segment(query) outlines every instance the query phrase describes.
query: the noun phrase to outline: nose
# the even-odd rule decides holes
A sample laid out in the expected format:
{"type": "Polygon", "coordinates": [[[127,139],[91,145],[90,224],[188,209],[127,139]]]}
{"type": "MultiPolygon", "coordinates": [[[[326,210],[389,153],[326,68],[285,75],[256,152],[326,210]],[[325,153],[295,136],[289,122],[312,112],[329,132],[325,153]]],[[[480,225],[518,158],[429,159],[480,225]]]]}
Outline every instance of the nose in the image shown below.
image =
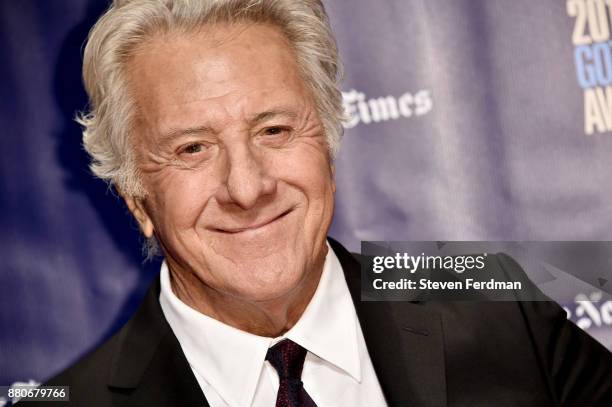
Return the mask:
{"type": "Polygon", "coordinates": [[[277,182],[275,178],[270,176],[266,170],[266,166],[265,157],[253,147],[245,143],[228,147],[225,151],[225,180],[218,189],[216,195],[216,199],[219,204],[234,204],[245,210],[252,208],[263,197],[276,193],[277,182]]]}

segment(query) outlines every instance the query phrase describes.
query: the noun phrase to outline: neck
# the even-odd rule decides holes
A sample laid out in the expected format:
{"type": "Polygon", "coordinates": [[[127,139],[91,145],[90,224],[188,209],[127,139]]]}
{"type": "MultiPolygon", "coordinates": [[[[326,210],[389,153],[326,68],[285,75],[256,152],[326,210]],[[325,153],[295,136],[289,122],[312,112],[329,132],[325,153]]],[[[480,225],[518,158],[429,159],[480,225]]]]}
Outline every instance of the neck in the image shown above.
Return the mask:
{"type": "Polygon", "coordinates": [[[193,273],[180,271],[169,262],[171,287],[175,295],[183,302],[192,308],[208,316],[233,327],[259,336],[272,337],[281,336],[295,325],[305,310],[316,290],[322,273],[326,252],[324,252],[304,274],[303,278],[291,291],[271,300],[260,301],[244,299],[221,292],[205,284],[193,273]]]}

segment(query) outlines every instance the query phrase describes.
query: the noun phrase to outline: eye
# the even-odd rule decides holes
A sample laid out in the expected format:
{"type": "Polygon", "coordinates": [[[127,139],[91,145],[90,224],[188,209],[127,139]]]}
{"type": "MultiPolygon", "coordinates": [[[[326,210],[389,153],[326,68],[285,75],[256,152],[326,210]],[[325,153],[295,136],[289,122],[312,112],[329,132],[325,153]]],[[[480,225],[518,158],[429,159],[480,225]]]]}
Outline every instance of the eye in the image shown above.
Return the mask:
{"type": "Polygon", "coordinates": [[[273,126],[265,127],[258,131],[257,135],[257,139],[259,143],[263,146],[274,148],[280,148],[288,144],[292,140],[294,132],[292,128],[287,126],[281,125],[271,125],[273,126]]]}
{"type": "Polygon", "coordinates": [[[204,150],[204,146],[202,144],[198,143],[193,143],[183,147],[180,151],[180,153],[193,154],[195,154],[200,152],[204,150]]]}
{"type": "Polygon", "coordinates": [[[272,135],[270,136],[279,135],[283,133],[283,132],[288,131],[288,129],[278,126],[274,126],[272,127],[266,128],[263,133],[266,135],[272,135]]]}

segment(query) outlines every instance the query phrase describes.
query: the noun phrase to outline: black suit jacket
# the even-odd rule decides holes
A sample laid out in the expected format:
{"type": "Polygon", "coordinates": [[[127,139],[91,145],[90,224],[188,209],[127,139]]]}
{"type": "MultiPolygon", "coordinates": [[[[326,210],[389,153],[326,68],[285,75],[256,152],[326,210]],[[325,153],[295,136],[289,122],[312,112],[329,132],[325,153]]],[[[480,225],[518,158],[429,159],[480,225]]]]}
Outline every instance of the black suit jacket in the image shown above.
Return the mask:
{"type": "MultiPolygon", "coordinates": [[[[565,311],[553,302],[490,302],[486,303],[450,302],[360,302],[360,263],[337,242],[330,240],[331,245],[340,260],[357,312],[371,359],[389,406],[429,406],[434,407],[453,406],[535,406],[612,406],[612,354],[566,319],[565,311]]],[[[62,405],[95,407],[120,406],[138,407],[165,406],[209,406],[175,337],[164,317],[158,301],[160,288],[158,281],[150,289],[143,303],[130,321],[115,335],[92,353],[46,384],[70,386],[70,403],[56,403],[62,405]]],[[[512,263],[498,261],[499,267],[517,267],[512,263]]],[[[23,403],[18,406],[42,406],[48,403],[23,403]]]]}

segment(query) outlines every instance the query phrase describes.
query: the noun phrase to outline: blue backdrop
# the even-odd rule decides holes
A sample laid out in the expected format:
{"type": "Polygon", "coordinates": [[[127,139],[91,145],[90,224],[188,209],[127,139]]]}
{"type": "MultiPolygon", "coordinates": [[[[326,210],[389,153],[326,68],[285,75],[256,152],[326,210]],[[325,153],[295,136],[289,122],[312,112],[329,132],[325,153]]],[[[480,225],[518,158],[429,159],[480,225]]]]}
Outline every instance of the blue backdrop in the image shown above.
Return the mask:
{"type": "MultiPolygon", "coordinates": [[[[343,85],[345,105],[350,118],[336,167],[338,186],[336,213],[331,235],[357,251],[361,240],[612,240],[612,87],[612,54],[610,50],[610,8],[604,0],[379,0],[335,0],[326,2],[347,72],[343,85]]],[[[87,104],[81,81],[81,50],[89,29],[108,4],[106,0],[0,0],[0,130],[0,222],[1,272],[0,281],[0,386],[18,381],[43,380],[63,368],[111,334],[128,319],[160,265],[142,262],[138,229],[117,197],[90,175],[78,125],[72,119],[87,104]]],[[[565,305],[573,319],[612,349],[612,304],[598,300],[598,290],[610,291],[611,282],[603,281],[599,287],[589,286],[575,296],[596,299],[588,310],[573,302],[565,305]]],[[[602,280],[612,279],[611,269],[601,270],[602,280]]]]}

